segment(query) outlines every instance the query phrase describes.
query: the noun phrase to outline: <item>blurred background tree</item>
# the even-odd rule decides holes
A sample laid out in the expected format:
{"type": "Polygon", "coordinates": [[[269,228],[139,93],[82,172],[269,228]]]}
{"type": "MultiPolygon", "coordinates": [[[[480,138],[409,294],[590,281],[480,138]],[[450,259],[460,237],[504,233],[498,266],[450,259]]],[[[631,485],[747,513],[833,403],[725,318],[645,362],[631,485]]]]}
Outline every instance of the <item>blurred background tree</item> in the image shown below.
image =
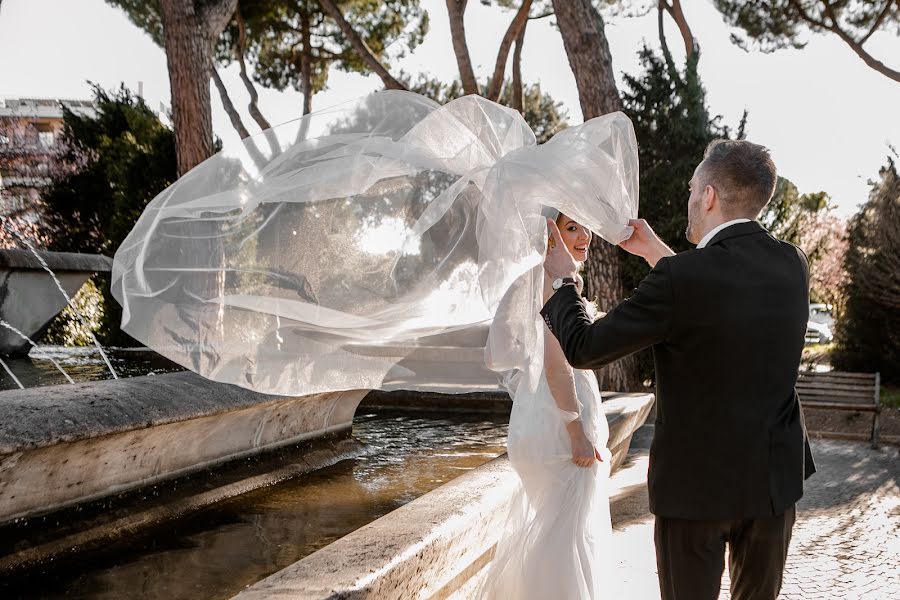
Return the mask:
{"type": "Polygon", "coordinates": [[[242,79],[254,99],[256,94],[248,80],[245,61],[252,65],[254,82],[279,90],[295,88],[304,96],[303,115],[312,111],[312,95],[326,88],[330,68],[364,74],[373,72],[381,77],[386,88],[403,89],[404,85],[388,73],[390,62],[400,58],[420,44],[428,30],[428,14],[420,7],[419,0],[339,0],[322,2],[311,0],[280,0],[274,1],[242,0],[219,42],[218,63],[224,67],[236,59],[240,65],[242,79]]]}
{"type": "MultiPolygon", "coordinates": [[[[61,146],[64,150],[59,160],[69,168],[60,171],[43,195],[48,229],[51,233],[49,250],[94,253],[112,255],[129,232],[149,201],[178,178],[174,132],[138,97],[123,86],[109,93],[94,84],[93,90],[97,113],[95,118],[77,115],[66,109],[64,116],[65,124],[61,146]]],[[[135,343],[118,329],[122,310],[109,292],[109,276],[97,277],[101,295],[98,337],[103,344],[122,345],[135,343]]],[[[62,322],[53,324],[49,333],[52,342],[80,340],[63,315],[62,322]]]]}
{"type": "MultiPolygon", "coordinates": [[[[743,139],[746,122],[746,112],[734,135],[731,129],[720,124],[721,117],[710,117],[705,92],[697,71],[700,52],[696,50],[681,71],[675,68],[669,56],[662,55],[646,46],[638,52],[644,72],[624,76],[625,86],[623,93],[624,108],[634,125],[639,148],[640,170],[640,214],[677,253],[694,247],[686,238],[688,186],[695,168],[702,160],[707,145],[716,138],[736,136],[743,139]]],[[[643,259],[623,253],[622,279],[625,290],[634,290],[650,269],[643,259]]],[[[652,355],[647,351],[639,355],[641,381],[653,381],[652,355]]]]}
{"type": "Polygon", "coordinates": [[[738,28],[741,32],[731,34],[732,41],[746,50],[757,49],[768,53],[783,48],[801,48],[805,45],[804,34],[808,31],[816,33],[833,34],[843,41],[870,68],[895,81],[900,82],[900,71],[885,64],[867,51],[864,46],[875,33],[880,32],[895,36],[900,35],[900,3],[895,0],[758,0],[751,2],[744,0],[714,0],[713,4],[721,12],[727,24],[738,28]]]}
{"type": "Polygon", "coordinates": [[[871,372],[880,372],[885,382],[900,383],[900,181],[895,160],[897,156],[896,151],[880,171],[880,179],[872,184],[869,200],[853,218],[850,223],[845,265],[847,275],[844,287],[845,305],[837,321],[835,348],[832,357],[834,367],[841,370],[871,372]]]}
{"type": "MultiPolygon", "coordinates": [[[[569,115],[560,102],[553,99],[549,94],[542,92],[539,84],[525,85],[522,91],[523,107],[523,117],[535,133],[538,143],[544,143],[556,133],[567,127],[569,115]]],[[[409,89],[442,104],[465,95],[460,80],[447,83],[425,76],[421,76],[409,85],[409,89]]],[[[510,106],[514,93],[514,85],[508,84],[503,88],[498,103],[510,106]]]]}

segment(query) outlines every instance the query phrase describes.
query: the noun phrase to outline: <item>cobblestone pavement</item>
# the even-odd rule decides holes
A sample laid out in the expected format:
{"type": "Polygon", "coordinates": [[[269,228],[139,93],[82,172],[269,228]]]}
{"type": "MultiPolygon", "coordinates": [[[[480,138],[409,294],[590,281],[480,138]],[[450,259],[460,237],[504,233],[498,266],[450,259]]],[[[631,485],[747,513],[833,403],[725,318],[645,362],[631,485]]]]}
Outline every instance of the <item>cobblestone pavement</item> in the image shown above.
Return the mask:
{"type": "MultiPolygon", "coordinates": [[[[781,598],[785,600],[900,600],[900,454],[896,446],[885,446],[877,451],[862,443],[814,439],[812,445],[818,471],[807,483],[804,497],[799,504],[781,598]]],[[[617,561],[615,592],[610,598],[644,600],[659,599],[653,543],[653,519],[646,509],[646,490],[622,502],[613,504],[617,561]]],[[[720,600],[730,600],[729,581],[726,567],[720,600]]],[[[635,460],[647,460],[641,455],[635,460]]]]}

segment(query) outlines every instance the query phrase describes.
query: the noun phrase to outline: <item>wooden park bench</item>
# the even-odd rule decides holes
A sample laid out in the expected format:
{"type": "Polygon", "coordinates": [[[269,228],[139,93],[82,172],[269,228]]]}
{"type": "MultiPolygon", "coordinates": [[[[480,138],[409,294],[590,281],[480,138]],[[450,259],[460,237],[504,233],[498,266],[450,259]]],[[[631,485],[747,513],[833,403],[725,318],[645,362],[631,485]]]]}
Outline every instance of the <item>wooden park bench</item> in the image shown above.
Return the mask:
{"type": "MultiPolygon", "coordinates": [[[[809,408],[873,412],[871,436],[872,447],[877,449],[879,441],[879,417],[881,408],[879,400],[880,388],[880,374],[833,372],[800,372],[797,383],[797,389],[802,406],[809,408]]],[[[849,439],[859,439],[858,434],[843,434],[828,432],[827,436],[849,439]]]]}

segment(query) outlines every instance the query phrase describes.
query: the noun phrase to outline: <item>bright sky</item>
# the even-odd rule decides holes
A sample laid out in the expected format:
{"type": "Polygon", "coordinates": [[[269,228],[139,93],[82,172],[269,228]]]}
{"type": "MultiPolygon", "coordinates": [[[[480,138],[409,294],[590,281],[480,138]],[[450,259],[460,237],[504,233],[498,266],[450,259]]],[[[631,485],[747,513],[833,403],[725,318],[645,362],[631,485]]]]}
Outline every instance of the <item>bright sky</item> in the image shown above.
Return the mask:
{"type": "MultiPolygon", "coordinates": [[[[712,113],[723,115],[725,123],[736,125],[745,107],[750,111],[749,138],[772,149],[780,174],[794,181],[802,193],[824,190],[832,196],[841,215],[848,216],[867,198],[867,180],[875,178],[888,153],[888,144],[900,145],[900,85],[871,70],[836,36],[812,35],[804,50],[783,50],[773,54],[746,53],[730,44],[729,31],[708,0],[683,0],[686,15],[703,51],[700,68],[712,113]]],[[[164,52],[118,10],[99,0],[4,0],[0,12],[0,96],[90,98],[88,79],[108,89],[123,83],[135,90],[142,81],[145,97],[152,108],[171,104],[164,52]]],[[[582,122],[577,91],[559,34],[546,18],[529,24],[523,58],[523,79],[538,83],[568,108],[571,123],[582,122]]],[[[431,16],[431,30],[422,46],[392,68],[414,73],[427,72],[446,81],[458,76],[443,0],[420,0],[431,16]]],[[[470,1],[466,24],[470,50],[479,80],[485,80],[492,70],[499,40],[513,14],[470,1]]],[[[621,87],[621,72],[638,73],[637,52],[643,39],[658,47],[655,11],[642,18],[619,18],[607,23],[607,34],[621,87]]],[[[314,96],[313,108],[324,108],[381,88],[379,78],[332,72],[328,90],[314,96]]],[[[260,107],[272,124],[296,118],[303,109],[300,93],[261,90],[260,107]]],[[[867,50],[893,68],[900,68],[900,39],[880,33],[867,42],[867,50]]],[[[234,65],[221,74],[248,127],[254,125],[245,109],[247,98],[234,65]]],[[[212,94],[214,131],[227,143],[237,139],[214,88],[212,94]]],[[[679,61],[683,58],[683,47],[675,25],[666,19],[669,44],[679,61]]]]}

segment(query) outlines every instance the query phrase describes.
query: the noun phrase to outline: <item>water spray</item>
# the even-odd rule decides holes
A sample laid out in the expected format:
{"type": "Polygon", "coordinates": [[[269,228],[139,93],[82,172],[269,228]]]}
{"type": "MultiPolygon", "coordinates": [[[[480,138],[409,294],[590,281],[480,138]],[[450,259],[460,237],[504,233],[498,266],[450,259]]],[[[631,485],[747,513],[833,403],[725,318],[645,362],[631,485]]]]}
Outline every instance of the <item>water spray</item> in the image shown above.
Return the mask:
{"type": "MultiPolygon", "coordinates": [[[[7,217],[0,215],[0,220],[7,231],[19,239],[35,257],[41,265],[44,270],[50,275],[60,292],[66,300],[68,306],[72,309],[94,343],[114,379],[119,378],[102,347],[89,326],[80,312],[75,306],[72,300],[62,286],[59,280],[44,260],[28,240],[7,224],[7,217]]],[[[16,332],[30,342],[34,348],[38,348],[37,344],[22,334],[17,330],[4,321],[0,320],[0,323],[16,332]]],[[[54,362],[54,363],[66,376],[70,383],[74,383],[70,377],[54,362]]]]}
{"type": "Polygon", "coordinates": [[[35,342],[15,327],[4,320],[0,318],[0,325],[12,331],[23,339],[30,343],[35,350],[45,358],[47,359],[64,375],[68,382],[74,384],[74,380],[66,373],[58,363],[35,342]]]}
{"type": "Polygon", "coordinates": [[[2,359],[0,359],[0,364],[20,389],[25,389],[23,385],[2,359]]]}

